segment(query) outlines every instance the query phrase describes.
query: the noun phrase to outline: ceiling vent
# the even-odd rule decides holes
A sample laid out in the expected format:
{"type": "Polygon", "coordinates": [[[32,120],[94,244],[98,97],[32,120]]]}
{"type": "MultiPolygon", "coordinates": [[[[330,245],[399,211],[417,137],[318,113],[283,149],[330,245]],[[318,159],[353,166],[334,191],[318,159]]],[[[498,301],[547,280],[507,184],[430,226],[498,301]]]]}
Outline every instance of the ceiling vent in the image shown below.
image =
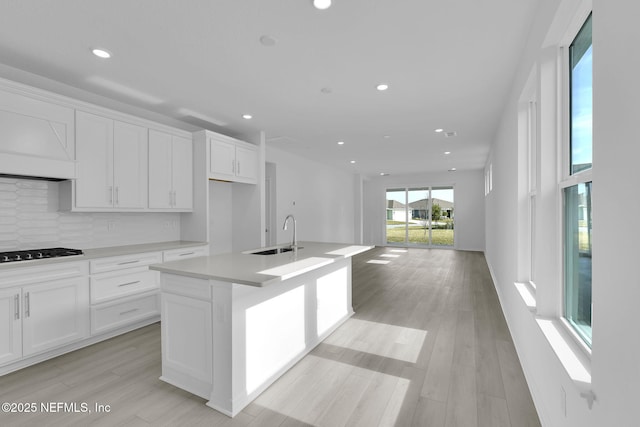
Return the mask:
{"type": "Polygon", "coordinates": [[[454,131],[444,132],[445,137],[447,137],[448,138],[457,136],[457,132],[454,131]]]}

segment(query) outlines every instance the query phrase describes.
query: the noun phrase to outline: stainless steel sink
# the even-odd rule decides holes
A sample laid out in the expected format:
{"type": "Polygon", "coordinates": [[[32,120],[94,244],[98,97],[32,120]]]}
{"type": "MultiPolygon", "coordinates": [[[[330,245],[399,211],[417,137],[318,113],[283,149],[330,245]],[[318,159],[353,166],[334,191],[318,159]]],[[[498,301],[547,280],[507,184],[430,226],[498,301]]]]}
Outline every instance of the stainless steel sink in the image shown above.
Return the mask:
{"type": "MultiPolygon", "coordinates": [[[[284,253],[293,251],[295,249],[294,248],[290,246],[285,246],[287,247],[279,247],[250,253],[250,254],[259,255],[272,255],[284,253]]],[[[302,249],[302,247],[297,247],[297,249],[302,249]]]]}

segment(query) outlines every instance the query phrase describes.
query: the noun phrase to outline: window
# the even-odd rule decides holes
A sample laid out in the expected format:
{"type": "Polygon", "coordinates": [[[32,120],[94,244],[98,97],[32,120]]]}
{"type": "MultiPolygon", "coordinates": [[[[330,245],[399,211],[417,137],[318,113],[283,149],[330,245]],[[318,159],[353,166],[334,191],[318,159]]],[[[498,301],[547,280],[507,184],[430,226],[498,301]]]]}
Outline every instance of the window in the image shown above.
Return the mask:
{"type": "Polygon", "coordinates": [[[492,191],[493,187],[493,182],[492,163],[489,163],[485,169],[484,178],[485,176],[485,196],[486,196],[492,191]]]}
{"type": "Polygon", "coordinates": [[[587,344],[591,346],[591,320],[592,316],[591,297],[591,232],[592,228],[591,211],[591,182],[574,185],[564,189],[564,211],[565,273],[565,317],[587,344]]]}
{"type": "Polygon", "coordinates": [[[419,246],[450,247],[454,246],[454,187],[419,187],[417,188],[390,189],[386,190],[386,240],[388,244],[406,244],[419,246]]]}
{"type": "Polygon", "coordinates": [[[526,140],[527,144],[528,164],[528,175],[527,179],[528,187],[528,224],[529,256],[528,275],[529,281],[535,288],[536,252],[536,208],[537,186],[537,154],[538,150],[537,129],[537,105],[534,100],[530,100],[527,104],[527,114],[526,118],[527,126],[526,140]]]}
{"type": "Polygon", "coordinates": [[[591,15],[585,23],[570,46],[569,51],[570,85],[570,173],[574,174],[592,167],[592,72],[592,34],[591,15]]]}
{"type": "Polygon", "coordinates": [[[591,203],[592,187],[592,63],[592,18],[590,14],[569,46],[567,62],[568,66],[568,140],[563,178],[559,185],[562,190],[564,265],[564,317],[586,344],[591,346],[592,335],[591,331],[592,309],[591,287],[592,267],[592,207],[591,203]]]}

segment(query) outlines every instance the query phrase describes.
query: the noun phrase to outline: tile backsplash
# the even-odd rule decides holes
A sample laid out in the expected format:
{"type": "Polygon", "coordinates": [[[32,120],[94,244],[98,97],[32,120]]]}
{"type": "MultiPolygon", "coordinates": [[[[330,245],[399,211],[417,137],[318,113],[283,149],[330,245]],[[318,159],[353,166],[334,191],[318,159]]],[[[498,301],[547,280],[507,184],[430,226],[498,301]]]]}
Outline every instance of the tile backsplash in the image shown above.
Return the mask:
{"type": "Polygon", "coordinates": [[[0,251],[41,248],[59,246],[84,249],[132,244],[137,244],[176,240],[180,240],[180,213],[82,213],[58,211],[59,184],[55,182],[8,178],[0,178],[0,251]]]}

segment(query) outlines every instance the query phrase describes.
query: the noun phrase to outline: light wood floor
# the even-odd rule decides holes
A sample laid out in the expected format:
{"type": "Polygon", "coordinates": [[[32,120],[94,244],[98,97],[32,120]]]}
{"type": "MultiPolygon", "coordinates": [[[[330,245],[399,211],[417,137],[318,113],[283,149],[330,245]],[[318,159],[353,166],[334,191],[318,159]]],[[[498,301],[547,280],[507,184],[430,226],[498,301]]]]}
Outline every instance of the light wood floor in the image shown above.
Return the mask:
{"type": "Polygon", "coordinates": [[[519,427],[540,425],[482,253],[447,250],[377,248],[353,259],[353,298],[356,314],[232,420],[203,405],[206,401],[158,380],[161,372],[159,323],[5,376],[0,378],[0,402],[71,402],[110,405],[111,413],[0,414],[0,425],[5,426],[88,426],[285,426],[458,426],[519,427]],[[370,260],[389,264],[373,264],[370,260]]]}

